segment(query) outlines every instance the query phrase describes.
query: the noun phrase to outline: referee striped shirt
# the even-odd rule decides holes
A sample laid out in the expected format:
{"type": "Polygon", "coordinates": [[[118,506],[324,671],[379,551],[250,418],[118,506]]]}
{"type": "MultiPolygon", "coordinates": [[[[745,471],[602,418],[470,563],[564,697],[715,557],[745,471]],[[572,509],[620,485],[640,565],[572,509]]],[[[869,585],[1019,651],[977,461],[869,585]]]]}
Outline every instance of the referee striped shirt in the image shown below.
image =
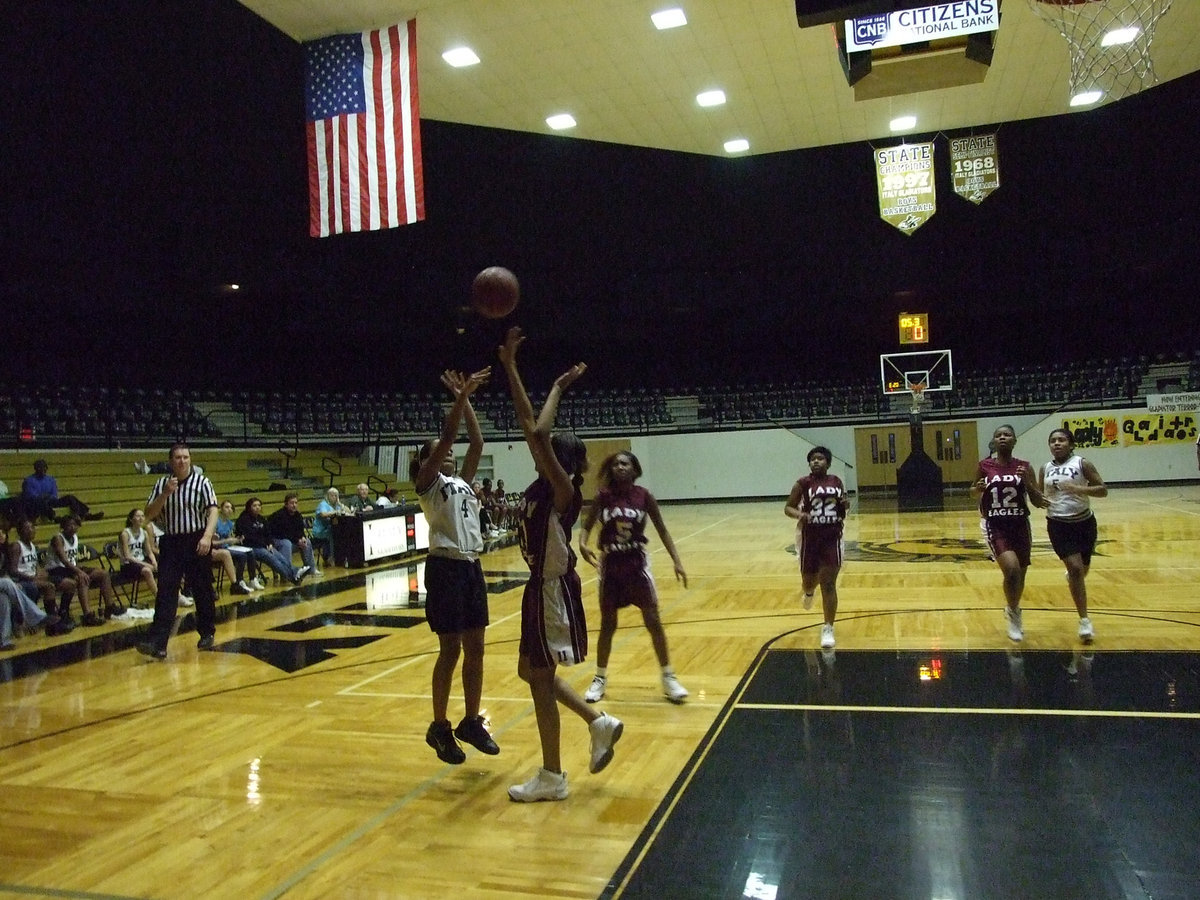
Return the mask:
{"type": "MultiPolygon", "coordinates": [[[[217,506],[217,499],[211,481],[193,468],[187,478],[180,482],[175,493],[167,497],[160,518],[161,527],[167,535],[188,534],[205,531],[208,509],[217,506]]],[[[170,476],[164,476],[157,481],[148,501],[148,506],[165,492],[165,487],[170,476]]]]}

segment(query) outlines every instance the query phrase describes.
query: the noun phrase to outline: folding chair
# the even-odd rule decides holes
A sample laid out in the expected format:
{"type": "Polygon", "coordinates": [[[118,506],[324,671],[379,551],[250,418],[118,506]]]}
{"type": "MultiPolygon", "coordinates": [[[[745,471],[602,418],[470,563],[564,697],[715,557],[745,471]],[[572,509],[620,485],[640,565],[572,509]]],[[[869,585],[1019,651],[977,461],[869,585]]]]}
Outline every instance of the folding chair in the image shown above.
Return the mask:
{"type": "Polygon", "coordinates": [[[132,607],[137,606],[137,597],[142,580],[140,576],[128,576],[121,571],[122,562],[117,542],[109,542],[104,545],[103,553],[100,557],[109,573],[110,581],[114,589],[121,591],[127,601],[127,606],[132,607]]]}

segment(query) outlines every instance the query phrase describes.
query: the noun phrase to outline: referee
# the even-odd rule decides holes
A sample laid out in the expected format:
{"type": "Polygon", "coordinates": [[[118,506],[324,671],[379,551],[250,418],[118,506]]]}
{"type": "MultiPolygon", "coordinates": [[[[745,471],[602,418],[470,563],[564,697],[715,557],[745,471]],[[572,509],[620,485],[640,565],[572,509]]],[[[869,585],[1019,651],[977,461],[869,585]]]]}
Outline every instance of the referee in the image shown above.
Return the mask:
{"type": "Polygon", "coordinates": [[[192,467],[189,447],[183,443],[176,443],[170,448],[169,461],[170,474],[159,479],[151,493],[145,513],[148,520],[159,520],[164,532],[159,541],[159,572],[155,610],[148,641],[138,644],[137,650],[145,655],[165,660],[167,644],[175,626],[180,586],[185,577],[195,599],[199,650],[210,650],[214,645],[216,596],[213,589],[211,551],[213,533],[218,516],[217,499],[210,480],[192,467]]]}

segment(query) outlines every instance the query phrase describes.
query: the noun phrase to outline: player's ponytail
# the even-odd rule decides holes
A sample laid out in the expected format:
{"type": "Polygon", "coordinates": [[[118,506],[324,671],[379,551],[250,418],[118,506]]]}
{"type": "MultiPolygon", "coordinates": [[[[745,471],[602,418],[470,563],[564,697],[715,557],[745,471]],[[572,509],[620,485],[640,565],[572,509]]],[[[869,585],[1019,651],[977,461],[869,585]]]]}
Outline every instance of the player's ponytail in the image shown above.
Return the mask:
{"type": "Polygon", "coordinates": [[[583,482],[583,474],[587,468],[587,448],[582,440],[572,433],[556,433],[551,436],[551,446],[557,460],[566,472],[571,476],[572,484],[576,489],[580,488],[583,482]]]}

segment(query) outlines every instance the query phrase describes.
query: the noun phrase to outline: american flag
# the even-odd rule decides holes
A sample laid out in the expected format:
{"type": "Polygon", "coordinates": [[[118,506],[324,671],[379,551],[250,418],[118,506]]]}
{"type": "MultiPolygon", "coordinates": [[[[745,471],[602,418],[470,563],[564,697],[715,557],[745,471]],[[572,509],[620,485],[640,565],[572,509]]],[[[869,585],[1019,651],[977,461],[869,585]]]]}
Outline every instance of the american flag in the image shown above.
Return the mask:
{"type": "Polygon", "coordinates": [[[405,24],[359,34],[336,35],[306,43],[306,70],[307,142],[310,208],[310,234],[314,237],[346,232],[390,228],[424,219],[424,204],[417,90],[416,19],[405,24]]]}

